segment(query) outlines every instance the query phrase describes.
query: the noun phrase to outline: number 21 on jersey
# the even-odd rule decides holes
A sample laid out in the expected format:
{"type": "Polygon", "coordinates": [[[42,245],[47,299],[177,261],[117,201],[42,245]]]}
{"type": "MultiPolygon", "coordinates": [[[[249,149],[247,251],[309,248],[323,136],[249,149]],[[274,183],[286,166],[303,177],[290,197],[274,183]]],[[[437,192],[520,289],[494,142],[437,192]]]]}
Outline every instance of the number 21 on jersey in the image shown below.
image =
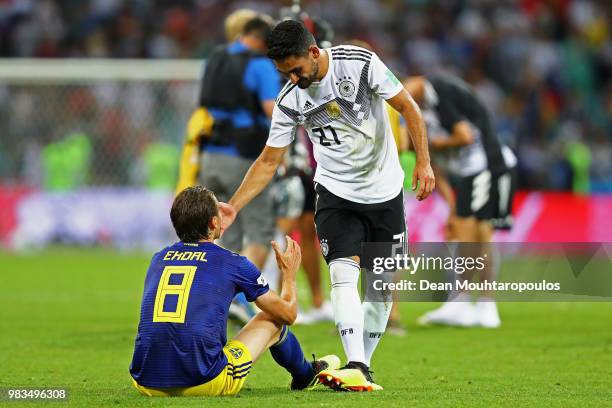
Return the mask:
{"type": "Polygon", "coordinates": [[[328,125],[323,127],[317,127],[312,129],[312,132],[317,134],[319,137],[320,145],[328,147],[332,145],[331,140],[327,137],[326,132],[328,129],[331,134],[334,140],[337,145],[341,144],[341,143],[335,130],[332,126],[328,125]]]}
{"type": "Polygon", "coordinates": [[[163,271],[159,282],[154,306],[153,317],[153,322],[184,323],[189,299],[189,295],[197,267],[195,266],[166,266],[163,271]]]}

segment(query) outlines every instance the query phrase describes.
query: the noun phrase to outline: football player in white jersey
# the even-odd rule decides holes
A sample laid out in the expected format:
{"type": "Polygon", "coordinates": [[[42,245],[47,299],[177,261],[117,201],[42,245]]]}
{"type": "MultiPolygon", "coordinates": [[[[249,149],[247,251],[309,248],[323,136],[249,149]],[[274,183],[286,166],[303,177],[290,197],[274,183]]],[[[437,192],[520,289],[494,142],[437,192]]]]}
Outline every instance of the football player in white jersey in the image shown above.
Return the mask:
{"type": "Polygon", "coordinates": [[[361,247],[363,242],[406,242],[402,189],[404,175],[400,164],[385,105],[385,100],[404,117],[418,159],[411,182],[419,200],[425,199],[434,188],[435,179],[430,163],[425,126],[418,106],[401,84],[375,53],[353,46],[341,46],[323,49],[317,47],[312,36],[300,22],[284,21],[276,26],[268,39],[268,55],[274,62],[278,70],[290,79],[277,98],[273,113],[271,128],[266,147],[247,173],[242,184],[227,204],[222,204],[223,228],[229,227],[237,213],[270,182],[298,126],[303,125],[314,145],[314,155],[318,165],[315,176],[317,200],[315,214],[315,222],[323,254],[329,266],[332,286],[331,295],[335,321],[349,363],[343,369],[322,373],[320,381],[334,388],[357,391],[370,391],[383,388],[373,382],[369,370],[372,355],[385,329],[392,303],[376,302],[361,302],[358,289],[360,269],[361,247]]]}
{"type": "MultiPolygon", "coordinates": [[[[514,178],[513,169],[518,161],[511,150],[500,142],[495,134],[490,116],[486,108],[469,86],[458,77],[447,75],[439,75],[431,77],[410,77],[405,80],[406,88],[423,109],[436,165],[436,179],[439,192],[448,203],[451,210],[447,227],[447,238],[462,243],[476,243],[480,245],[464,245],[459,248],[467,251],[477,249],[484,253],[489,252],[487,267],[478,276],[480,280],[494,281],[498,258],[489,244],[492,240],[494,229],[510,229],[512,222],[512,200],[514,192],[514,178]],[[444,174],[452,176],[456,182],[456,198],[444,174]]],[[[417,320],[422,324],[438,324],[469,327],[474,326],[497,328],[502,324],[492,292],[481,293],[474,307],[471,302],[471,293],[464,291],[459,291],[451,294],[452,301],[446,302],[439,308],[425,314],[417,320]]],[[[476,277],[463,275],[462,279],[470,280],[476,277]]]]}

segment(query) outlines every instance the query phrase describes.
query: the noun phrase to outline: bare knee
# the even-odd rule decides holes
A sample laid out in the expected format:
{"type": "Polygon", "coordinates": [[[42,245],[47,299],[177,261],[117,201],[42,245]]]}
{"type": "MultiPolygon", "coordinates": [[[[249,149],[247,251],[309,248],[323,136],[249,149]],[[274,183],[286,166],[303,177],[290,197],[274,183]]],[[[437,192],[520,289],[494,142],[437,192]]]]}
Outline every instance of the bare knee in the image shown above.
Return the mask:
{"type": "Polygon", "coordinates": [[[493,235],[493,228],[490,222],[488,221],[480,221],[478,224],[478,241],[482,243],[487,243],[492,241],[493,235]]]}
{"type": "Polygon", "coordinates": [[[271,323],[280,329],[283,325],[276,320],[269,314],[265,312],[261,311],[260,311],[250,320],[253,321],[258,321],[267,322],[271,323]]]}
{"type": "Polygon", "coordinates": [[[478,242],[478,222],[475,217],[471,216],[472,217],[457,217],[456,224],[457,229],[456,233],[456,237],[459,242],[478,242]]]}
{"type": "Polygon", "coordinates": [[[268,347],[269,347],[275,344],[279,341],[284,325],[276,320],[270,315],[264,312],[258,312],[252,320],[256,319],[261,322],[269,326],[270,339],[268,343],[268,347]]]}

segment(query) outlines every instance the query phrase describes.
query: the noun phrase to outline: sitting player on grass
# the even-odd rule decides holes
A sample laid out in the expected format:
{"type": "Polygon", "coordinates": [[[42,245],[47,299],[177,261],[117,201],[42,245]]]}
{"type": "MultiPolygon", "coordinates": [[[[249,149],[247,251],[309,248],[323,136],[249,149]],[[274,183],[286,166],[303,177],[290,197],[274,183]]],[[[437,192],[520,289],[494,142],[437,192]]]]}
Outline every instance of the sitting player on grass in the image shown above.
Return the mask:
{"type": "Polygon", "coordinates": [[[185,189],[175,198],[170,215],[174,228],[181,241],[160,251],[153,256],[145,281],[140,320],[130,372],[137,391],[146,396],[211,396],[234,395],[241,390],[254,362],[269,348],[275,361],[292,375],[291,389],[298,390],[309,388],[317,384],[317,374],[326,368],[337,369],[341,363],[334,354],[312,362],[306,361],[298,340],[287,328],[296,319],[297,307],[295,274],[300,265],[301,251],[296,242],[287,236],[287,248],[283,253],[276,242],[272,242],[278,265],[283,277],[280,296],[270,290],[257,268],[246,258],[215,245],[213,241],[219,237],[221,223],[217,199],[211,191],[199,186],[185,189]],[[241,292],[262,310],[247,323],[234,339],[226,342],[228,311],[233,297],[241,292]]]}

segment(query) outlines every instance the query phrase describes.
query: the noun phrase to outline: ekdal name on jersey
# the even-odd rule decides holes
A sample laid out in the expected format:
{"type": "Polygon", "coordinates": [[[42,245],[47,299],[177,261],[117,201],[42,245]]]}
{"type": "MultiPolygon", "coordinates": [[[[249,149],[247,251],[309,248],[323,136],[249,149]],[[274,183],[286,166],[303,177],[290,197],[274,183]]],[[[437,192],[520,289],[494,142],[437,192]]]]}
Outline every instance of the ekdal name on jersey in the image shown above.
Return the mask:
{"type": "Polygon", "coordinates": [[[206,252],[196,251],[173,251],[171,250],[166,253],[163,260],[168,261],[180,260],[183,261],[197,260],[203,262],[207,262],[207,258],[205,260],[206,252]]]}

